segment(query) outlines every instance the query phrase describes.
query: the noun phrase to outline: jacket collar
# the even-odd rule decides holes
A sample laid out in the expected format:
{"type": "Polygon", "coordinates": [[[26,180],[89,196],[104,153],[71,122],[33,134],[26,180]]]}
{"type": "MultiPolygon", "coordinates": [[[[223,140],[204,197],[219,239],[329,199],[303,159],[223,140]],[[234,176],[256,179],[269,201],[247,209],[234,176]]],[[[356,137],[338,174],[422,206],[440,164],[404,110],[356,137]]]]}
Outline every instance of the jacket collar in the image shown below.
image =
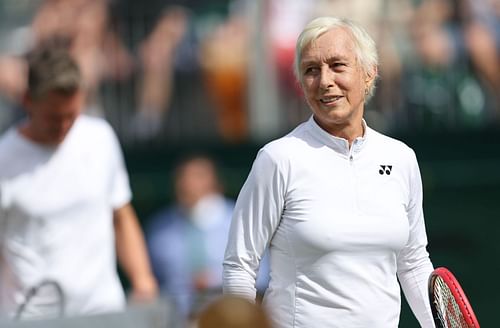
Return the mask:
{"type": "Polygon", "coordinates": [[[312,115],[307,122],[308,129],[312,136],[328,147],[332,149],[338,153],[347,156],[359,153],[363,149],[367,139],[369,136],[369,128],[366,123],[364,119],[362,121],[364,133],[363,136],[357,138],[353,141],[352,145],[352,149],[349,148],[349,143],[346,139],[334,136],[330,134],[318,125],[312,115]]]}

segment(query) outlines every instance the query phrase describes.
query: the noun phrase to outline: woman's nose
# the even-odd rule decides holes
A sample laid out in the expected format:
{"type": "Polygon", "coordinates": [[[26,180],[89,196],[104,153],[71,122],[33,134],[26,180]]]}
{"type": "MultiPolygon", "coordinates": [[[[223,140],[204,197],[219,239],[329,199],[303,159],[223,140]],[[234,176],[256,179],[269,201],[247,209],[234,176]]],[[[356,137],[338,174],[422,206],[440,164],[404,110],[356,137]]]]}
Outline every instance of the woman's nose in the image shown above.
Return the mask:
{"type": "Polygon", "coordinates": [[[335,74],[328,68],[323,68],[321,69],[320,78],[320,87],[323,89],[328,89],[334,87],[335,83],[335,74]]]}

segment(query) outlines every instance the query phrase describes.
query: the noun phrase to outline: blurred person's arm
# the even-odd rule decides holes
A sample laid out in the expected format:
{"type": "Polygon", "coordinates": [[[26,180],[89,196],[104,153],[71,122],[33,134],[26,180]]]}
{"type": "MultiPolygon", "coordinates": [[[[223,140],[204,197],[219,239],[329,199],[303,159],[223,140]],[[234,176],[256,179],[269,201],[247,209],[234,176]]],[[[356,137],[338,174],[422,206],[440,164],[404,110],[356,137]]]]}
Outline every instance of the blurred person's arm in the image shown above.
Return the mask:
{"type": "Polygon", "coordinates": [[[172,89],[174,66],[174,58],[175,52],[182,39],[186,35],[188,20],[188,13],[181,7],[172,7],[164,13],[151,33],[141,44],[140,49],[140,55],[142,75],[138,90],[140,101],[140,106],[139,110],[145,111],[151,118],[156,119],[156,115],[166,110],[170,101],[172,89]]]}
{"type": "Polygon", "coordinates": [[[114,226],[116,242],[116,250],[119,263],[126,274],[132,286],[132,291],[131,295],[133,300],[142,301],[154,300],[158,294],[158,286],[152,272],[143,235],[134,210],[130,203],[114,211],[114,226]]]}
{"type": "Polygon", "coordinates": [[[479,74],[485,81],[492,90],[499,90],[500,86],[500,50],[496,46],[494,32],[490,30],[486,24],[477,21],[473,21],[466,24],[464,28],[464,36],[467,50],[473,63],[474,67],[479,74]]]}
{"type": "Polygon", "coordinates": [[[20,57],[4,55],[0,57],[0,72],[3,72],[0,75],[0,94],[4,97],[11,101],[18,102],[20,101],[21,97],[25,90],[27,82],[26,75],[27,77],[27,69],[25,61],[20,57]]]}
{"type": "Polygon", "coordinates": [[[174,6],[166,10],[154,27],[153,31],[142,41],[139,47],[139,63],[140,75],[136,92],[138,99],[138,106],[137,111],[131,122],[132,124],[131,130],[134,131],[136,137],[146,139],[154,137],[159,133],[163,119],[170,105],[172,96],[174,72],[174,61],[175,53],[179,45],[186,33],[188,25],[188,16],[186,10],[181,7],[174,6]]]}

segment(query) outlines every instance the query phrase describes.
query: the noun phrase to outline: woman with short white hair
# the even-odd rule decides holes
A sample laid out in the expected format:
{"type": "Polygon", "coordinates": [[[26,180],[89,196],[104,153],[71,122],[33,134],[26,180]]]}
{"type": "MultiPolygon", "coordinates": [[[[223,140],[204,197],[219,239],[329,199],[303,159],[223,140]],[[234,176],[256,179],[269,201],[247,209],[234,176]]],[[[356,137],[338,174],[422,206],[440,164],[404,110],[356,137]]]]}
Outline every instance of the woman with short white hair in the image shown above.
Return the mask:
{"type": "Polygon", "coordinates": [[[427,243],[422,204],[422,186],[418,164],[414,151],[401,142],[373,131],[363,119],[365,103],[373,93],[377,76],[378,59],[374,41],[361,27],[348,20],[323,16],[312,21],[304,28],[297,42],[294,70],[312,114],[311,118],[283,137],[269,143],[260,150],[237,200],[224,261],[224,292],[255,299],[255,278],[263,252],[269,246],[271,277],[264,299],[276,328],[295,327],[346,327],[381,328],[398,327],[400,311],[400,285],[421,327],[433,327],[427,292],[427,279],[433,268],[426,247],[427,243]]]}

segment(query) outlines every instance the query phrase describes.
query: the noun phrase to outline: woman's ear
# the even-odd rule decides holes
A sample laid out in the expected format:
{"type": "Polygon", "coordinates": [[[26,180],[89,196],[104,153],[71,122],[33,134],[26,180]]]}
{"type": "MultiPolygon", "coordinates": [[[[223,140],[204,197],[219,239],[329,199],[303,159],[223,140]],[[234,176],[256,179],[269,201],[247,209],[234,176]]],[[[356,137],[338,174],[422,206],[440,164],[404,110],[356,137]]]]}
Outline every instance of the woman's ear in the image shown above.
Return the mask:
{"type": "Polygon", "coordinates": [[[377,76],[378,70],[377,66],[375,64],[370,71],[369,69],[366,73],[365,84],[366,90],[370,90],[372,87],[374,83],[377,76]]]}

